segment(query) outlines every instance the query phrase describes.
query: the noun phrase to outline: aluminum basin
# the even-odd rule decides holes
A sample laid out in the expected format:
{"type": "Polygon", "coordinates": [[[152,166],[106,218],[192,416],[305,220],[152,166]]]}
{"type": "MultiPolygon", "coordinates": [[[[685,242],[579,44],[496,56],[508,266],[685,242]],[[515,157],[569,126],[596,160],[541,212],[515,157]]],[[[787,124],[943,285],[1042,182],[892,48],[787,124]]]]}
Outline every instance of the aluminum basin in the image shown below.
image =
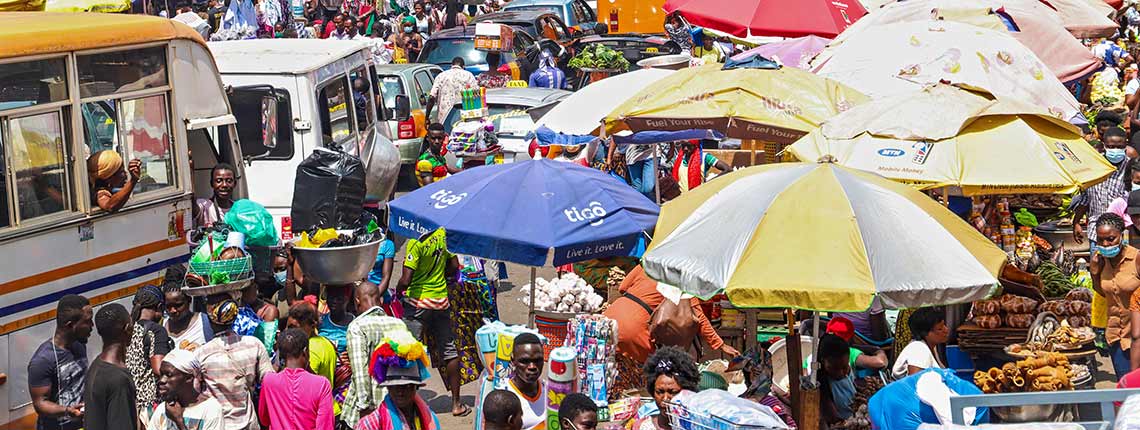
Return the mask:
{"type": "Polygon", "coordinates": [[[292,252],[306,280],[310,280],[321,284],[336,285],[351,284],[365,279],[375,262],[379,247],[383,239],[369,243],[343,247],[321,248],[292,248],[292,252]]]}

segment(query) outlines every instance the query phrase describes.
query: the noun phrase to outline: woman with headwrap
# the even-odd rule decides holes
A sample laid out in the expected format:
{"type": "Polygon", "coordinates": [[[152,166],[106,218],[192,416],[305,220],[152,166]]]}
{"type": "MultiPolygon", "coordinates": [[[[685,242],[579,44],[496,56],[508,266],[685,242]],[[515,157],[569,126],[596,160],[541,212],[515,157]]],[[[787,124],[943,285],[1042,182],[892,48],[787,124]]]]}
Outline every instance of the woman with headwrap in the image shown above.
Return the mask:
{"type": "Polygon", "coordinates": [[[123,169],[123,159],[115,150],[102,150],[91,155],[87,160],[87,168],[93,191],[93,199],[102,210],[109,212],[116,212],[125,205],[139,180],[141,176],[141,161],[137,159],[130,160],[125,171],[123,169]]]}
{"type": "Polygon", "coordinates": [[[164,302],[164,294],[159,287],[152,285],[145,285],[138,290],[133,300],[132,316],[135,326],[127,349],[126,364],[132,375],[136,389],[136,403],[140,416],[147,417],[155,405],[157,391],[156,387],[163,357],[171,351],[173,345],[165,329],[157,322],[161,319],[164,302]]]}
{"type": "Polygon", "coordinates": [[[152,430],[173,430],[186,428],[185,422],[196,423],[195,429],[202,430],[223,430],[224,426],[222,405],[215,399],[202,392],[202,368],[194,353],[186,350],[176,350],[165,356],[161,364],[161,376],[158,386],[162,400],[146,420],[146,428],[152,430]]]}
{"type": "Polygon", "coordinates": [[[408,62],[414,62],[418,57],[424,43],[422,36],[416,31],[417,27],[417,21],[415,17],[410,15],[401,18],[399,30],[391,35],[390,41],[397,46],[405,50],[408,62]]]}

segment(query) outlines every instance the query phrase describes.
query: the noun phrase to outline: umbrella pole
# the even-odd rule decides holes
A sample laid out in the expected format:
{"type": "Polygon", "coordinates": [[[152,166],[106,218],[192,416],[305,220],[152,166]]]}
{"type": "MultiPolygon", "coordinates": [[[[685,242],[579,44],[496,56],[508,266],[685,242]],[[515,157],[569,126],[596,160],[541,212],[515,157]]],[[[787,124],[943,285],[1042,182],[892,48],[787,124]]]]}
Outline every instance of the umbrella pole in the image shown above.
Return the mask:
{"type": "MultiPolygon", "coordinates": [[[[654,182],[654,187],[656,196],[655,199],[655,203],[659,205],[661,204],[661,192],[658,179],[659,175],[658,167],[659,159],[659,150],[660,148],[658,144],[654,143],[654,152],[652,161],[653,165],[653,174],[652,178],[654,182]]],[[[645,179],[643,176],[643,182],[645,179]]]]}
{"type": "MultiPolygon", "coordinates": [[[[796,329],[795,312],[793,309],[786,309],[785,313],[788,329],[788,334],[786,339],[785,346],[787,357],[789,394],[796,422],[802,425],[803,410],[800,406],[802,395],[798,376],[802,375],[803,371],[802,366],[802,355],[800,346],[799,335],[796,329]]],[[[750,336],[755,336],[755,333],[751,333],[750,336]]]]}
{"type": "Polygon", "coordinates": [[[529,312],[528,311],[529,319],[529,326],[534,329],[535,325],[535,292],[536,284],[535,286],[536,276],[536,268],[531,266],[530,275],[530,283],[529,312]]]}
{"type": "Polygon", "coordinates": [[[819,428],[820,422],[820,386],[817,382],[817,378],[818,370],[820,365],[818,359],[818,350],[819,340],[821,336],[819,330],[819,312],[813,312],[812,351],[812,355],[810,376],[805,380],[800,380],[804,385],[801,391],[800,415],[804,421],[797,420],[801,430],[815,430],[819,428]]]}

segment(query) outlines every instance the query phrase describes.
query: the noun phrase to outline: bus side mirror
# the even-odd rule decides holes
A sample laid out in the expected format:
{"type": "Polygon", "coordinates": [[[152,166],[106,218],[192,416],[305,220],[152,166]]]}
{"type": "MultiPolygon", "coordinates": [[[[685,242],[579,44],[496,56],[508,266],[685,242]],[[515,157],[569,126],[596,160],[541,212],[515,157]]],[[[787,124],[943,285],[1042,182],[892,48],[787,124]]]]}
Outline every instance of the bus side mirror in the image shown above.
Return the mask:
{"type": "Polygon", "coordinates": [[[261,128],[262,146],[271,150],[277,147],[277,98],[273,96],[264,96],[261,100],[261,128]]]}
{"type": "Polygon", "coordinates": [[[395,104],[394,109],[394,116],[397,121],[405,121],[409,119],[411,115],[410,101],[408,95],[396,95],[394,101],[395,104]]]}

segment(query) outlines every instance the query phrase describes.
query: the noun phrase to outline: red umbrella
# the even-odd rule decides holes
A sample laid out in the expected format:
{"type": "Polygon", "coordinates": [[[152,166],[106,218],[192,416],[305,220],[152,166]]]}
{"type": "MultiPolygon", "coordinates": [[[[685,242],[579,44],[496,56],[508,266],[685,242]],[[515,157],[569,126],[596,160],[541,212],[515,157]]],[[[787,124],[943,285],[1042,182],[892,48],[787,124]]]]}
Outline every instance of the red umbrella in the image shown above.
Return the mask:
{"type": "Polygon", "coordinates": [[[730,34],[737,37],[799,37],[811,35],[833,38],[868,12],[857,0],[667,0],[663,9],[668,13],[679,12],[691,24],[730,34]]]}

